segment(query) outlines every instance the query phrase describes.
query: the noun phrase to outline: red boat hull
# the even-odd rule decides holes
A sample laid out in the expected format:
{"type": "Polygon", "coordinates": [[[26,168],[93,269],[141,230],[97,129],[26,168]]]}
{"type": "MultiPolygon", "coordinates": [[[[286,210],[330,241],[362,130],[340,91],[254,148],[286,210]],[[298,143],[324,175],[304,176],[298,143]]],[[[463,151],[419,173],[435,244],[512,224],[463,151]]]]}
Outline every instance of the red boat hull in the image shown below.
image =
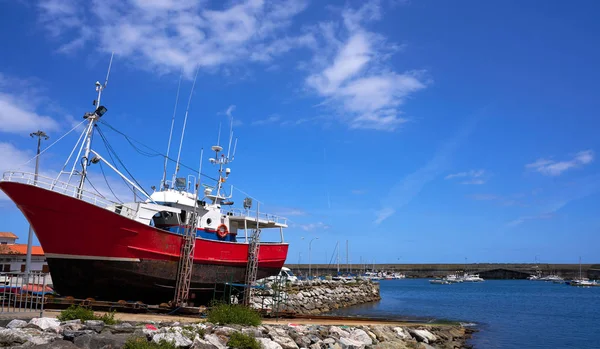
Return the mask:
{"type": "MultiPolygon", "coordinates": [[[[182,241],[182,236],[146,225],[84,201],[52,191],[26,184],[13,182],[0,182],[0,188],[13,200],[32,226],[45,253],[56,292],[64,296],[83,297],[112,300],[137,300],[156,303],[169,301],[173,296],[182,241]]],[[[197,238],[195,247],[192,286],[192,292],[213,290],[215,284],[230,283],[243,283],[248,257],[248,244],[227,242],[197,238]]],[[[258,278],[276,275],[284,264],[288,250],[288,243],[261,243],[259,251],[258,278]]]]}

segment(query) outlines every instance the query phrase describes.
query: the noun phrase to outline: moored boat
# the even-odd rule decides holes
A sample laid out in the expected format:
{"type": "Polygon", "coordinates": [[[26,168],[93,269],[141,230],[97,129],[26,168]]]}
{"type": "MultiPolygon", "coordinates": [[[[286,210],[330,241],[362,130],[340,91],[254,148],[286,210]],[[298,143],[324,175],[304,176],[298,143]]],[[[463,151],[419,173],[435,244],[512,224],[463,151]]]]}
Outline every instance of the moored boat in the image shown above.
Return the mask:
{"type": "MultiPolygon", "coordinates": [[[[279,273],[287,257],[288,245],[283,238],[283,229],[288,226],[285,218],[252,210],[252,200],[246,197],[241,208],[233,208],[232,191],[227,196],[223,186],[232,171],[226,167],[235,157],[235,145],[231,158],[229,149],[226,154],[219,144],[211,148],[216,154],[209,162],[217,167],[218,176],[215,185],[200,184],[200,169],[197,176],[178,177],[180,163],[178,157],[172,181],[167,181],[164,175],[159,188],[149,195],[138,182],[125,176],[112,164],[91,147],[93,135],[99,133],[109,153],[116,155],[101,132],[102,126],[99,122],[107,109],[100,104],[101,93],[106,84],[96,83],[97,98],[94,111],[85,113],[84,120],[87,124],[58,176],[53,178],[31,173],[11,171],[4,173],[0,187],[17,206],[32,226],[46,255],[55,290],[59,295],[80,298],[91,297],[100,300],[131,300],[154,304],[173,300],[184,248],[184,236],[189,231],[194,238],[189,296],[197,302],[211,294],[217,285],[228,283],[244,283],[246,279],[251,240],[264,229],[274,229],[280,231],[280,242],[260,242],[258,246],[256,278],[265,278],[279,273]],[[130,202],[111,199],[96,190],[88,190],[85,184],[90,183],[89,168],[98,163],[109,167],[127,183],[138,198],[130,202]],[[72,156],[78,148],[71,172],[64,172],[72,156]]],[[[104,178],[110,190],[110,181],[104,178]]]]}

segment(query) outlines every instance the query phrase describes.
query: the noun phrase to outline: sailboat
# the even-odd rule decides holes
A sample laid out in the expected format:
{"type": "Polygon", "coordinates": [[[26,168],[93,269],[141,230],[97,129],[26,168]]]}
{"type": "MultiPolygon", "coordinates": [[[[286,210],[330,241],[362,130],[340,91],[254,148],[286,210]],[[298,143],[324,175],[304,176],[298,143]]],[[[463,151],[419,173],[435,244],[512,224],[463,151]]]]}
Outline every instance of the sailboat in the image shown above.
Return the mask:
{"type": "Polygon", "coordinates": [[[225,194],[225,184],[231,173],[230,168],[225,168],[234,158],[237,139],[230,157],[232,132],[229,141],[227,154],[219,144],[210,147],[215,156],[209,162],[217,168],[216,185],[200,184],[200,169],[197,178],[192,175],[185,177],[177,176],[179,157],[172,181],[163,180],[159,189],[149,194],[135,180],[124,175],[93,146],[94,135],[102,130],[101,119],[108,109],[99,102],[108,81],[108,74],[104,85],[96,82],[97,97],[94,111],[85,113],[82,125],[87,123],[58,176],[54,178],[27,172],[10,171],[3,173],[0,188],[14,202],[33,228],[46,256],[55,291],[62,296],[103,300],[124,300],[141,301],[147,304],[159,304],[173,299],[180,271],[178,267],[183,254],[184,232],[188,229],[195,237],[190,285],[190,298],[200,301],[214,290],[215,285],[226,283],[244,283],[248,264],[250,241],[263,229],[279,229],[280,241],[259,243],[256,278],[260,279],[279,274],[288,254],[288,246],[283,237],[283,229],[287,227],[287,218],[252,210],[252,198],[246,197],[241,208],[234,208],[232,199],[233,185],[229,195],[225,194]],[[89,187],[89,172],[96,164],[108,166],[129,185],[131,190],[143,199],[129,202],[114,201],[89,187]],[[79,149],[71,171],[65,171],[73,155],[79,149]]]}

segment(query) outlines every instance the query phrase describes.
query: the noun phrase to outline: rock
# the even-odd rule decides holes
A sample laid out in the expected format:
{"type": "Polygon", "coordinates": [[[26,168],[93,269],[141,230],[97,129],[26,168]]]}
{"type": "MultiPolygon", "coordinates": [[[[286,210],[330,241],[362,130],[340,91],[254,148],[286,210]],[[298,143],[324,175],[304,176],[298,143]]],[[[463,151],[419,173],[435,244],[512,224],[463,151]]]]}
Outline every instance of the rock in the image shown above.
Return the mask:
{"type": "Polygon", "coordinates": [[[79,349],[73,342],[66,340],[55,340],[55,341],[45,344],[36,345],[28,347],[30,349],[79,349]]]}
{"type": "Polygon", "coordinates": [[[279,344],[283,349],[297,349],[299,348],[295,341],[289,337],[285,336],[281,336],[271,335],[272,340],[279,344]]]}
{"type": "Polygon", "coordinates": [[[327,345],[331,345],[336,343],[336,340],[332,338],[327,338],[322,341],[327,345]]]}
{"type": "Polygon", "coordinates": [[[28,323],[26,321],[17,319],[14,319],[7,324],[6,327],[10,329],[17,328],[22,328],[26,326],[27,326],[28,323]]]}
{"type": "Polygon", "coordinates": [[[184,336],[178,332],[168,332],[166,333],[159,333],[154,335],[152,339],[153,342],[158,344],[164,340],[173,344],[178,347],[187,347],[191,346],[193,342],[188,338],[184,336]]]}
{"type": "Polygon", "coordinates": [[[197,336],[194,340],[192,345],[190,349],[216,349],[217,347],[209,342],[198,337],[197,336]]]}
{"type": "Polygon", "coordinates": [[[214,346],[219,349],[226,349],[226,346],[217,335],[213,334],[208,334],[210,335],[206,335],[204,339],[214,346]]]}
{"type": "Polygon", "coordinates": [[[60,327],[60,322],[56,319],[54,318],[44,317],[42,318],[34,318],[30,320],[29,324],[32,325],[36,326],[41,329],[45,331],[52,331],[58,333],[59,333],[60,327]]]}
{"type": "Polygon", "coordinates": [[[91,349],[111,349],[122,348],[127,340],[131,337],[126,334],[111,335],[111,334],[87,334],[76,337],[73,342],[76,346],[80,348],[91,349]]]}
{"type": "Polygon", "coordinates": [[[403,328],[399,327],[394,327],[393,329],[397,336],[403,339],[406,339],[410,337],[410,336],[403,328]]]}
{"type": "Polygon", "coordinates": [[[372,339],[364,330],[360,329],[355,329],[350,332],[350,338],[356,341],[360,342],[364,345],[370,345],[374,344],[372,339]]]}
{"type": "Polygon", "coordinates": [[[64,330],[63,333],[63,338],[72,341],[76,337],[83,335],[92,335],[96,332],[92,330],[64,330]]]}
{"type": "Polygon", "coordinates": [[[348,332],[336,326],[331,326],[329,329],[329,333],[336,336],[338,338],[345,337],[349,337],[350,335],[348,332]]]}
{"type": "Polygon", "coordinates": [[[321,347],[320,342],[315,343],[311,344],[309,348],[312,349],[321,349],[321,347]]]}
{"type": "Polygon", "coordinates": [[[86,329],[93,330],[97,332],[98,333],[102,332],[105,326],[104,322],[100,320],[86,320],[84,323],[86,329]]]}
{"type": "Polygon", "coordinates": [[[299,347],[304,348],[308,347],[313,343],[312,341],[308,336],[300,335],[295,338],[296,345],[297,344],[299,347]]]}
{"type": "Polygon", "coordinates": [[[107,326],[111,333],[115,334],[124,333],[134,333],[136,329],[132,324],[128,323],[122,323],[115,325],[107,326]]]}
{"type": "Polygon", "coordinates": [[[9,346],[19,345],[27,342],[26,336],[18,329],[0,329],[0,346],[4,347],[9,346]]]}
{"type": "Polygon", "coordinates": [[[339,341],[340,346],[341,344],[342,349],[361,349],[365,347],[365,346],[362,342],[352,339],[348,337],[341,337],[339,341]]]}
{"type": "Polygon", "coordinates": [[[158,333],[158,327],[157,329],[154,325],[148,324],[146,324],[142,330],[144,335],[148,337],[148,338],[152,338],[153,335],[157,333],[158,333]]]}
{"type": "Polygon", "coordinates": [[[253,327],[249,327],[251,328],[242,328],[241,333],[252,336],[256,338],[262,337],[264,336],[262,331],[261,330],[261,329],[253,327]]]}
{"type": "Polygon", "coordinates": [[[212,332],[218,335],[231,336],[231,335],[233,332],[237,332],[236,330],[230,327],[216,327],[212,332]]]}
{"type": "Polygon", "coordinates": [[[371,348],[375,349],[408,349],[407,343],[405,342],[395,340],[393,341],[388,341],[379,343],[371,348]]]}
{"type": "Polygon", "coordinates": [[[270,339],[266,338],[256,338],[256,340],[260,343],[262,348],[265,349],[283,349],[281,345],[270,339]]]}
{"type": "Polygon", "coordinates": [[[426,330],[409,330],[409,333],[416,339],[421,342],[427,343],[434,342],[436,339],[435,335],[434,335],[430,332],[426,330]]]}

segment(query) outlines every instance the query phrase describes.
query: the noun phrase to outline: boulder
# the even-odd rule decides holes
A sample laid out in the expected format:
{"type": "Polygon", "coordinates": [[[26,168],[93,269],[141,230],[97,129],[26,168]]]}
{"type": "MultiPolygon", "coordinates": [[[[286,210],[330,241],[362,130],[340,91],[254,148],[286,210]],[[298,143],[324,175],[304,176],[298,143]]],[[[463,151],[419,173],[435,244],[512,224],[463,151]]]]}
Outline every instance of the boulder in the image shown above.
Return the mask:
{"type": "Polygon", "coordinates": [[[111,333],[115,334],[124,333],[134,333],[136,329],[136,327],[129,323],[121,323],[115,325],[107,326],[111,333]]]}
{"type": "Polygon", "coordinates": [[[329,329],[329,333],[337,338],[348,337],[351,335],[346,331],[336,326],[331,326],[329,329]]]}
{"type": "Polygon", "coordinates": [[[53,318],[45,317],[41,317],[43,318],[34,318],[30,320],[29,325],[32,325],[37,327],[44,331],[50,331],[54,332],[59,333],[60,329],[60,323],[57,319],[53,318]]]}
{"type": "Polygon", "coordinates": [[[295,341],[289,337],[285,336],[281,336],[271,335],[272,340],[279,344],[283,349],[297,349],[299,348],[295,341]]]}
{"type": "Polygon", "coordinates": [[[79,349],[73,342],[66,340],[56,340],[55,341],[45,344],[41,344],[27,347],[30,349],[79,349]]]}
{"type": "Polygon", "coordinates": [[[214,328],[213,333],[218,334],[216,335],[232,336],[230,335],[234,332],[238,332],[236,330],[230,327],[228,327],[222,326],[224,327],[219,326],[219,327],[214,328]]]}
{"type": "Polygon", "coordinates": [[[313,342],[312,341],[308,336],[300,335],[295,338],[295,341],[298,346],[298,347],[303,348],[309,347],[313,342]]]}
{"type": "Polygon", "coordinates": [[[213,334],[208,334],[210,335],[206,335],[204,339],[214,346],[219,349],[226,349],[226,345],[225,344],[217,335],[213,334]]]}
{"type": "Polygon", "coordinates": [[[364,345],[370,345],[374,344],[372,339],[364,330],[360,329],[355,329],[350,332],[350,338],[356,341],[360,342],[364,345]]]}
{"type": "Polygon", "coordinates": [[[75,337],[78,337],[82,335],[92,335],[96,332],[92,330],[64,330],[63,333],[63,338],[67,340],[73,341],[75,337]]]}
{"type": "Polygon", "coordinates": [[[348,337],[341,337],[339,340],[339,344],[341,345],[342,349],[361,349],[365,348],[365,346],[362,342],[352,339],[348,337]]]}
{"type": "Polygon", "coordinates": [[[105,326],[105,324],[103,321],[99,320],[87,320],[84,322],[85,328],[86,329],[87,329],[95,331],[98,333],[102,332],[105,326]]]}
{"type": "Polygon", "coordinates": [[[26,336],[18,329],[0,329],[0,346],[4,347],[20,345],[28,341],[27,340],[26,336]]]}
{"type": "Polygon", "coordinates": [[[409,332],[417,341],[427,343],[434,342],[436,339],[435,335],[434,335],[430,332],[427,330],[420,330],[416,329],[418,330],[409,330],[409,332]]]}
{"type": "Polygon", "coordinates": [[[123,348],[125,343],[131,336],[127,334],[120,334],[116,335],[108,334],[87,334],[76,337],[73,342],[77,347],[87,349],[112,349],[123,348]]]}
{"type": "Polygon", "coordinates": [[[190,349],[216,349],[217,347],[209,342],[203,339],[201,339],[198,337],[196,337],[193,342],[192,347],[191,345],[190,349]]]}
{"type": "Polygon", "coordinates": [[[152,337],[152,341],[157,344],[164,340],[173,344],[178,347],[187,347],[191,346],[193,342],[188,338],[183,335],[179,332],[168,332],[166,333],[160,333],[156,334],[152,337]]]}
{"type": "Polygon", "coordinates": [[[260,343],[262,348],[265,349],[283,349],[281,345],[270,339],[266,338],[256,338],[256,340],[260,343]]]}
{"type": "Polygon", "coordinates": [[[327,338],[322,341],[327,345],[332,345],[336,343],[336,340],[332,338],[327,338]]]}
{"type": "Polygon", "coordinates": [[[395,340],[393,341],[388,341],[379,343],[371,348],[375,349],[408,349],[407,343],[402,341],[395,340]]]}
{"type": "Polygon", "coordinates": [[[403,328],[399,327],[394,327],[393,329],[397,336],[403,339],[408,339],[410,336],[403,328]]]}
{"type": "Polygon", "coordinates": [[[26,326],[27,326],[28,323],[26,321],[17,319],[14,319],[7,324],[6,327],[10,329],[17,328],[22,328],[26,326]]]}

